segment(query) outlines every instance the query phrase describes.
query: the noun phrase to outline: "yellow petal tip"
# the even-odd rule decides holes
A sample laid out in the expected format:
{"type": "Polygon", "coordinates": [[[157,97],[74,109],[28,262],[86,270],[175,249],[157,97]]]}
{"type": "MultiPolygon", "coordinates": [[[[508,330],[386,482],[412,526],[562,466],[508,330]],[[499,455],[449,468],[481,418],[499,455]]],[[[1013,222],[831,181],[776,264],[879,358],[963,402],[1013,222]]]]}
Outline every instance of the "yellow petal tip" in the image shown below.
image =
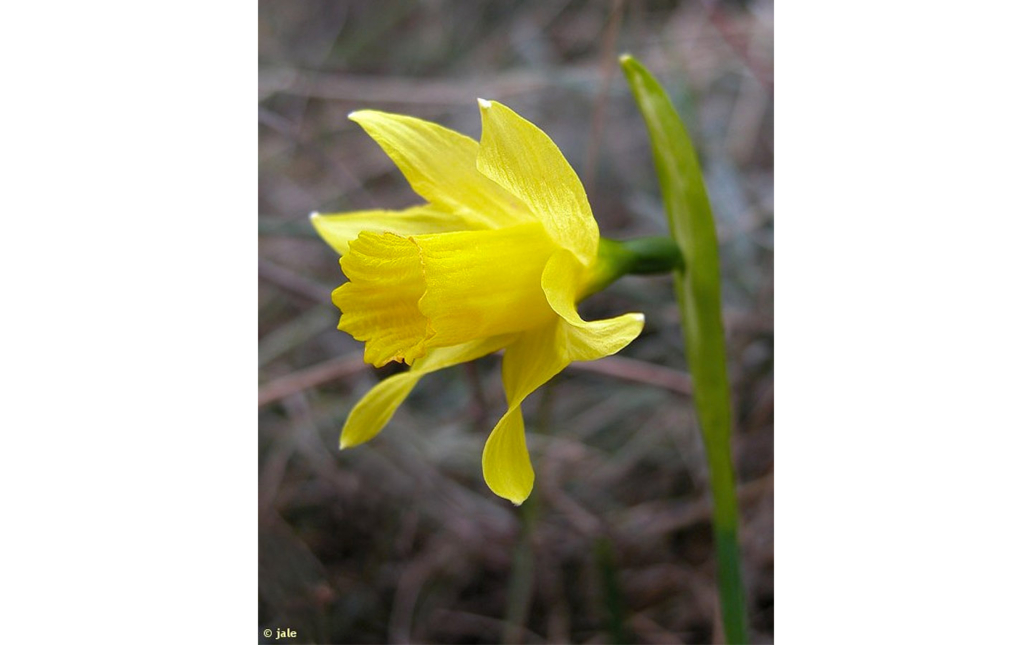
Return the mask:
{"type": "Polygon", "coordinates": [[[481,108],[486,109],[490,108],[492,105],[492,101],[483,99],[478,97],[477,101],[481,108]]]}
{"type": "Polygon", "coordinates": [[[321,216],[317,211],[312,211],[309,215],[310,220],[313,220],[321,216]]]}

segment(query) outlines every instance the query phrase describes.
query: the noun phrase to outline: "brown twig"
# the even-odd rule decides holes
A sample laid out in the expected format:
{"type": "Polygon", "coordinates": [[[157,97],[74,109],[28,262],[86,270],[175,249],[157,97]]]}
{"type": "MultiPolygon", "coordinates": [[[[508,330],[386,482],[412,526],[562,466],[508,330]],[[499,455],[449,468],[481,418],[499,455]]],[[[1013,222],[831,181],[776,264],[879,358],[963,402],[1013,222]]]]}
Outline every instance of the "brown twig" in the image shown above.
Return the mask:
{"type": "Polygon", "coordinates": [[[706,9],[709,20],[721,36],[755,78],[769,90],[772,91],[774,86],[773,73],[751,55],[748,44],[742,41],[741,37],[736,33],[727,16],[714,0],[704,0],[703,5],[706,9]]]}
{"type": "Polygon", "coordinates": [[[636,359],[617,356],[612,356],[591,362],[578,362],[570,364],[569,369],[584,372],[599,374],[636,382],[654,385],[682,394],[691,395],[693,390],[690,378],[687,374],[681,371],[649,363],[636,359]]]}
{"type": "Polygon", "coordinates": [[[314,281],[299,275],[290,270],[260,258],[258,264],[259,278],[293,293],[304,297],[309,300],[319,303],[329,303],[331,288],[325,287],[314,281]]]}
{"type": "MultiPolygon", "coordinates": [[[[626,509],[614,523],[628,539],[642,539],[647,536],[669,534],[708,520],[712,517],[712,505],[708,499],[701,498],[688,505],[678,502],[647,503],[626,509]]],[[[748,506],[764,496],[773,494],[774,476],[772,472],[760,478],[740,485],[737,494],[740,504],[748,506]]]]}
{"type": "Polygon", "coordinates": [[[613,0],[609,21],[604,34],[604,42],[600,55],[600,64],[602,83],[593,105],[584,176],[587,194],[592,195],[595,181],[598,152],[600,146],[606,111],[612,78],[616,69],[615,50],[617,38],[622,24],[624,0],[613,0]]]}
{"type": "Polygon", "coordinates": [[[364,369],[366,364],[361,353],[356,353],[330,360],[276,379],[259,388],[258,399],[258,407],[263,406],[291,395],[327,382],[356,374],[364,369]]]}

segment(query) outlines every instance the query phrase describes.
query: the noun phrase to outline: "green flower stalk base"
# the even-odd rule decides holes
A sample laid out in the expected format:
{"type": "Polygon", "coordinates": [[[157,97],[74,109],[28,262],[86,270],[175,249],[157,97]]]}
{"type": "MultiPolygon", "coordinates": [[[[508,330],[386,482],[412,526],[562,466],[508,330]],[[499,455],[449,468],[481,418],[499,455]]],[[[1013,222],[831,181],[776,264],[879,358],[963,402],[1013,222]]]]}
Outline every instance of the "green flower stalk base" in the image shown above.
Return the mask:
{"type": "Polygon", "coordinates": [[[600,237],[595,274],[584,291],[584,296],[600,291],[620,277],[627,274],[644,275],[667,273],[684,269],[684,265],[681,251],[675,241],[668,237],[648,237],[622,241],[616,241],[600,237]]]}
{"type": "Polygon", "coordinates": [[[625,55],[619,61],[648,128],[658,177],[672,236],[684,259],[684,267],[675,271],[675,287],[681,314],[687,362],[693,377],[696,409],[707,453],[714,509],[713,522],[717,556],[719,592],[725,638],[728,643],[746,643],[748,638],[744,591],[741,579],[739,550],[737,535],[738,515],[734,473],[730,447],[731,409],[721,308],[719,258],[716,230],[700,167],[690,137],[664,90],[649,72],[635,58],[625,55]]]}

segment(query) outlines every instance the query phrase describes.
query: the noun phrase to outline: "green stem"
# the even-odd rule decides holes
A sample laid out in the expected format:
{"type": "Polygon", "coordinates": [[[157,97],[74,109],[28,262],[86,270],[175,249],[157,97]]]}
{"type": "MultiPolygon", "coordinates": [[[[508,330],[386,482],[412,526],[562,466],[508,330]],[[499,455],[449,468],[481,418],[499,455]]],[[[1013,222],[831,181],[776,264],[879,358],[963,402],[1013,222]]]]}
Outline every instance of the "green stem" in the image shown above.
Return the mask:
{"type": "Polygon", "coordinates": [[[630,56],[622,56],[621,64],[649,132],[658,177],[672,237],[681,251],[686,269],[675,270],[675,288],[681,314],[687,362],[693,377],[696,409],[707,453],[714,510],[713,525],[717,556],[719,593],[726,642],[734,644],[747,642],[748,636],[744,589],[741,581],[740,558],[737,536],[738,514],[730,439],[731,429],[731,408],[723,325],[721,314],[720,267],[716,229],[700,166],[690,138],[665,91],[646,69],[630,56]]]}
{"type": "Polygon", "coordinates": [[[538,495],[532,495],[519,509],[522,528],[516,547],[512,555],[512,568],[508,586],[505,625],[503,632],[503,642],[509,644],[517,644],[522,642],[533,593],[535,573],[535,558],[533,546],[533,537],[538,511],[538,495]]]}
{"type": "Polygon", "coordinates": [[[684,262],[680,248],[672,238],[663,236],[639,238],[621,242],[600,237],[598,252],[598,261],[594,269],[595,272],[581,295],[580,299],[602,290],[621,276],[629,274],[644,275],[663,273],[684,269],[684,262]]]}
{"type": "Polygon", "coordinates": [[[625,605],[623,593],[620,585],[615,552],[612,541],[607,537],[602,536],[596,540],[594,546],[595,559],[602,575],[603,598],[610,640],[613,645],[618,645],[631,642],[625,628],[625,605]]]}
{"type": "Polygon", "coordinates": [[[684,267],[683,257],[677,244],[672,238],[665,236],[638,238],[621,242],[600,238],[599,253],[600,260],[609,262],[619,275],[630,274],[644,275],[670,272],[684,267]]]}
{"type": "MultiPolygon", "coordinates": [[[[542,504],[540,494],[532,494],[519,508],[521,528],[519,539],[512,556],[512,566],[507,593],[507,602],[503,635],[503,642],[509,644],[522,643],[534,593],[536,560],[534,549],[534,535],[542,504]]],[[[545,435],[551,432],[555,388],[552,380],[543,387],[535,430],[537,434],[545,435]]]]}

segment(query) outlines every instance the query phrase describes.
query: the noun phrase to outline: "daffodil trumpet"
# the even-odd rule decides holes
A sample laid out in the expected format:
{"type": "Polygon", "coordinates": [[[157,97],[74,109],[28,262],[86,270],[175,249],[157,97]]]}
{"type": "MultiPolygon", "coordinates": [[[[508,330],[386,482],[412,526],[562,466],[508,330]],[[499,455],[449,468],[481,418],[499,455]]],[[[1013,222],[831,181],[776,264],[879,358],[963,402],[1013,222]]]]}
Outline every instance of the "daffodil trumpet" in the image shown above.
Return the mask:
{"type": "Polygon", "coordinates": [[[504,349],[502,376],[509,407],[488,436],[482,460],[484,478],[492,492],[519,505],[530,495],[534,480],[520,406],[527,396],[574,361],[592,361],[618,352],[642,332],[645,317],[638,312],[598,321],[583,321],[575,304],[627,272],[680,267],[680,253],[672,242],[619,243],[601,239],[581,182],[552,140],[542,131],[499,102],[479,100],[483,134],[479,142],[439,125],[407,116],[363,109],[350,115],[385,151],[425,202],[403,210],[377,210],[311,215],[315,230],[341,255],[340,265],[348,281],[334,291],[331,298],[341,311],[339,328],[365,344],[364,360],[378,367],[393,361],[407,363],[410,369],[379,382],[354,407],[341,430],[341,448],[362,444],[377,435],[423,375],[504,349]]]}

